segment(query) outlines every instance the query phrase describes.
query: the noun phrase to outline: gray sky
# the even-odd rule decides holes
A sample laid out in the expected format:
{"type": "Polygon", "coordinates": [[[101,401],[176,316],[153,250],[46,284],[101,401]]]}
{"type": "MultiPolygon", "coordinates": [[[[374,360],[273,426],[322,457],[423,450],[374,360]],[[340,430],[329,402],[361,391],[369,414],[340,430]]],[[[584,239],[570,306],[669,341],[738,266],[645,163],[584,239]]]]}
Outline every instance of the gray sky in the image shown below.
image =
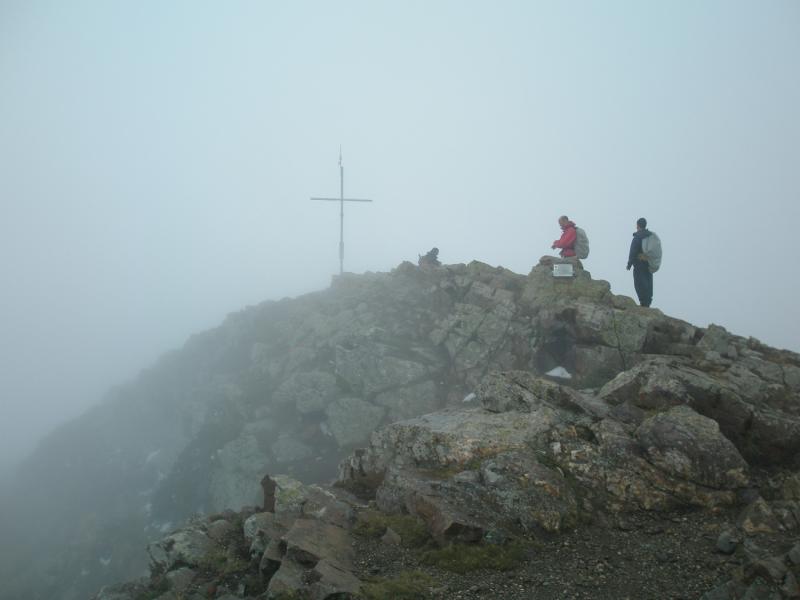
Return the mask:
{"type": "Polygon", "coordinates": [[[386,270],[437,245],[444,263],[483,261],[525,274],[558,235],[557,217],[564,212],[587,230],[593,247],[587,266],[595,278],[608,279],[616,293],[633,295],[631,276],[624,268],[634,220],[645,215],[664,243],[664,263],[655,280],[654,307],[699,325],[715,322],[773,345],[800,351],[794,231],[800,215],[800,1],[390,2],[159,2],[0,0],[0,410],[0,470],[27,452],[45,431],[96,402],[110,385],[129,379],[160,354],[246,305],[325,287],[338,267],[338,206],[307,201],[309,196],[338,194],[338,147],[344,147],[345,195],[375,198],[375,204],[345,207],[346,265],[349,271],[386,270]]]}

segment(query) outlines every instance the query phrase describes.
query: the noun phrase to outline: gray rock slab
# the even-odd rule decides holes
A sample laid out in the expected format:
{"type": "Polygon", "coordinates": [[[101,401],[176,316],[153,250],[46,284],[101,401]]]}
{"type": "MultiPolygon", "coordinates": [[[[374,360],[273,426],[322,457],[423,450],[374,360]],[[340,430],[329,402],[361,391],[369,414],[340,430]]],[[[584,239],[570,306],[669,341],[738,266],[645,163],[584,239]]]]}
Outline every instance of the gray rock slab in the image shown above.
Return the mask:
{"type": "Polygon", "coordinates": [[[284,560],[272,576],[267,587],[267,598],[274,598],[282,596],[290,598],[297,595],[298,591],[305,587],[304,577],[306,570],[302,565],[290,560],[284,560]]]}
{"type": "Polygon", "coordinates": [[[298,519],[284,536],[283,540],[286,546],[286,557],[292,561],[310,568],[323,559],[343,569],[348,570],[352,569],[354,554],[351,537],[347,531],[339,527],[311,519],[298,519]]]}
{"type": "Polygon", "coordinates": [[[313,518],[343,528],[350,528],[356,520],[352,502],[340,500],[329,488],[313,484],[305,487],[306,498],[301,511],[304,517],[313,518]]]}
{"type": "Polygon", "coordinates": [[[476,394],[483,407],[492,412],[505,412],[514,411],[529,412],[541,406],[546,406],[558,410],[564,410],[579,414],[584,413],[584,399],[575,390],[546,380],[526,371],[507,371],[505,372],[489,372],[476,390],[476,394]]]}
{"type": "Polygon", "coordinates": [[[644,421],[637,429],[636,436],[652,463],[666,472],[701,485],[716,489],[733,489],[744,487],[748,481],[748,466],[735,447],[721,432],[716,422],[695,412],[687,406],[678,406],[644,421]]]}
{"type": "Polygon", "coordinates": [[[390,463],[402,467],[418,467],[439,468],[466,463],[476,456],[496,454],[504,450],[525,447],[541,438],[561,419],[554,409],[542,406],[531,412],[492,413],[479,408],[467,409],[446,409],[386,426],[374,433],[367,448],[353,454],[340,465],[340,478],[347,479],[349,474],[382,473],[390,463]]]}
{"type": "Polygon", "coordinates": [[[344,569],[339,564],[323,559],[318,562],[309,575],[309,579],[314,582],[308,586],[309,597],[313,600],[325,600],[333,598],[355,598],[360,590],[361,582],[350,570],[344,569]]]}
{"type": "Polygon", "coordinates": [[[259,564],[259,570],[264,577],[269,578],[280,568],[285,554],[285,543],[280,539],[272,539],[267,545],[262,554],[259,564]]]}

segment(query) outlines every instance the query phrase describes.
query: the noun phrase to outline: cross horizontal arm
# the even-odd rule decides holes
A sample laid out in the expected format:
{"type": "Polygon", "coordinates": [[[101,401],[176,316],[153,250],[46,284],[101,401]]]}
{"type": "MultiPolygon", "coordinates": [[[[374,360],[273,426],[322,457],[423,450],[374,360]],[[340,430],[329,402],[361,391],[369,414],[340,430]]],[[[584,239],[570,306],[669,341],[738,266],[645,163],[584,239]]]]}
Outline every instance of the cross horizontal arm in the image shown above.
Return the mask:
{"type": "Polygon", "coordinates": [[[364,202],[371,202],[374,200],[368,199],[362,199],[340,198],[329,198],[313,197],[309,200],[316,201],[341,201],[364,202]]]}

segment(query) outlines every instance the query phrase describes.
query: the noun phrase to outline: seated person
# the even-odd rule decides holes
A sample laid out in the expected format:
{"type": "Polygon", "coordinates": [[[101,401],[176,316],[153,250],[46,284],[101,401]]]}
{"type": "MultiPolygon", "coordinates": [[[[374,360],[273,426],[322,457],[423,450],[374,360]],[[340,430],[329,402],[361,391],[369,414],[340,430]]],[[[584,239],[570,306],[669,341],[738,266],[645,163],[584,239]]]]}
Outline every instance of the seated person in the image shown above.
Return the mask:
{"type": "Polygon", "coordinates": [[[419,256],[418,264],[420,267],[429,266],[440,266],[441,264],[437,257],[439,252],[438,248],[434,247],[427,254],[419,256]]]}

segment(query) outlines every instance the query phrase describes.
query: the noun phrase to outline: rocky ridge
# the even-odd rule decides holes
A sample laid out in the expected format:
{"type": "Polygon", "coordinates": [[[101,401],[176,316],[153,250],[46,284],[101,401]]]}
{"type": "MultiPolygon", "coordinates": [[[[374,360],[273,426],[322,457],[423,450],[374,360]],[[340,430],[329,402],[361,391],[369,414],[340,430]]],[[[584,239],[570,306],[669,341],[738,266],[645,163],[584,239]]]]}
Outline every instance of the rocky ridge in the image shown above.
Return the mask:
{"type": "MultiPolygon", "coordinates": [[[[738,552],[738,559],[707,583],[705,598],[798,597],[797,533],[800,529],[800,496],[798,488],[800,357],[729,334],[719,326],[701,330],[653,311],[634,308],[580,271],[577,281],[552,280],[545,269],[537,268],[512,295],[497,294],[488,283],[476,287],[491,314],[503,313],[508,320],[503,327],[485,317],[465,326],[465,318],[473,309],[458,308],[460,318],[447,317],[429,336],[447,349],[463,393],[474,389],[453,406],[387,425],[372,433],[367,447],[355,451],[341,463],[338,485],[359,494],[383,513],[412,515],[423,524],[434,545],[505,544],[516,538],[548,542],[582,528],[626,529],[621,523],[638,515],[670,515],[689,510],[720,530],[715,549],[724,557],[738,552]],[[458,361],[488,319],[490,331],[503,330],[490,367],[478,369],[472,360],[458,361]],[[550,361],[573,375],[570,387],[541,376],[550,361]],[[514,331],[540,338],[526,354],[512,352],[514,331]],[[602,380],[602,373],[618,372],[600,387],[586,387],[602,380]],[[762,482],[783,481],[779,492],[762,482]]],[[[342,500],[331,492],[315,488],[316,500],[305,498],[294,521],[277,526],[287,511],[253,514],[243,528],[264,589],[241,588],[231,593],[238,598],[278,598],[285,593],[310,598],[356,597],[365,594],[355,565],[357,542],[349,537],[362,506],[352,497],[342,500]],[[297,548],[296,540],[316,539],[313,550],[297,548]]],[[[488,586],[458,591],[458,584],[428,587],[427,596],[495,594],[488,586]]],[[[363,375],[355,380],[377,392],[379,381],[363,375]]],[[[294,402],[306,402],[307,395],[295,388],[294,402]]],[[[519,594],[532,592],[522,585],[519,594]]]]}
{"type": "MultiPolygon", "coordinates": [[[[237,586],[224,582],[224,593],[238,598],[275,598],[290,594],[311,598],[348,597],[373,593],[362,584],[373,569],[392,572],[393,565],[376,563],[370,556],[412,567],[415,559],[391,557],[392,535],[376,548],[351,537],[368,502],[385,515],[409,515],[423,524],[433,546],[506,544],[515,539],[532,540],[563,556],[557,541],[584,531],[599,540],[638,529],[628,524],[692,522],[717,538],[704,553],[721,561],[674,591],[676,597],[738,598],[797,597],[797,538],[800,527],[800,356],[730,334],[718,325],[703,329],[635,305],[580,269],[575,280],[555,280],[543,266],[524,277],[475,263],[423,270],[404,264],[390,274],[340,279],[333,288],[356,305],[351,315],[327,331],[334,347],[309,341],[322,339],[297,327],[286,362],[297,356],[315,368],[281,370],[264,351],[250,352],[259,368],[275,371],[276,383],[267,415],[278,409],[312,417],[322,432],[326,427],[340,452],[366,441],[340,463],[337,488],[312,487],[283,480],[282,494],[295,490],[296,503],[280,502],[274,514],[249,511],[205,520],[198,528],[210,540],[209,528],[235,531],[240,551],[237,586]],[[377,287],[391,290],[394,304],[369,303],[377,287]],[[547,372],[567,374],[570,380],[546,376],[547,372]],[[358,501],[340,488],[359,494],[358,501]]],[[[166,547],[183,547],[174,537],[151,547],[152,568],[165,597],[223,597],[219,583],[202,589],[214,569],[184,577],[184,587],[163,583],[170,574],[202,563],[213,547],[201,544],[196,559],[170,559],[166,547]]],[[[528,549],[520,589],[503,597],[570,597],[621,597],[616,589],[585,596],[564,578],[548,591],[538,588],[560,565],[549,565],[550,572],[526,572],[540,554],[528,549]]],[[[479,597],[496,593],[491,587],[461,588],[458,580],[442,583],[442,573],[428,569],[435,581],[424,594],[443,597],[479,597]]],[[[126,600],[152,588],[153,579],[135,590],[108,588],[97,598],[126,600]]],[[[642,586],[637,597],[670,597],[642,586]]],[[[696,530],[683,532],[688,543],[699,544],[696,530]]],[[[253,487],[264,472],[250,474],[253,487]]],[[[181,539],[204,539],[188,532],[181,539]]]]}

